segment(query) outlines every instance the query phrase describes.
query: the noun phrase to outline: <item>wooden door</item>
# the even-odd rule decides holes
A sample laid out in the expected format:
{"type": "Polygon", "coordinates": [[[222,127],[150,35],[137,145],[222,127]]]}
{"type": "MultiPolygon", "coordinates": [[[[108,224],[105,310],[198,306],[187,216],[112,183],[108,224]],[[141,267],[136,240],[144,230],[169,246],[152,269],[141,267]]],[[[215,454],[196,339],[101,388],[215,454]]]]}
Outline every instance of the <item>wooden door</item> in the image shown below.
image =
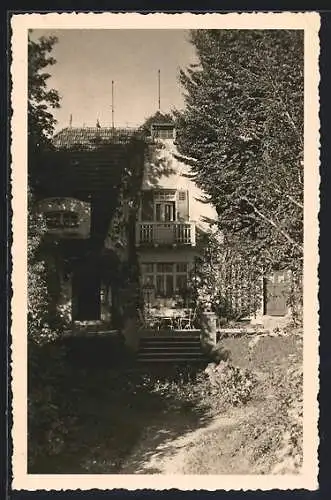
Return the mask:
{"type": "Polygon", "coordinates": [[[92,265],[92,269],[87,265],[86,268],[81,268],[74,273],[72,287],[73,315],[73,319],[77,321],[91,321],[100,320],[101,314],[101,283],[100,276],[96,269],[92,265]]]}
{"type": "Polygon", "coordinates": [[[288,283],[286,271],[275,271],[266,279],[265,286],[265,314],[272,316],[283,316],[287,313],[288,283]]]}

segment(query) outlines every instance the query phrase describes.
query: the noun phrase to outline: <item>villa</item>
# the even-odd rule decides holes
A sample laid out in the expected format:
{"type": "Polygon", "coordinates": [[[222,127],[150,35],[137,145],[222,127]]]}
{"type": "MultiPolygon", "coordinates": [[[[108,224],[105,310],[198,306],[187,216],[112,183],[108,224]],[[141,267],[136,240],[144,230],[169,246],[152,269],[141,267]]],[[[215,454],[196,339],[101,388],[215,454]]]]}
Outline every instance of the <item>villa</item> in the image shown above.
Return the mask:
{"type": "MultiPolygon", "coordinates": [[[[155,120],[144,136],[137,130],[90,127],[67,127],[54,136],[54,149],[42,155],[38,169],[36,189],[39,209],[45,216],[49,242],[47,259],[57,271],[55,291],[60,309],[73,330],[83,324],[93,325],[93,329],[121,329],[132,310],[167,311],[189,309],[189,277],[194,271],[199,251],[199,237],[210,230],[217,215],[214,207],[207,202],[204,194],[195,183],[188,165],[178,160],[176,148],[174,123],[155,120]]],[[[284,290],[285,272],[276,272],[264,285],[262,305],[255,315],[255,322],[264,317],[285,317],[288,312],[284,290]]]]}

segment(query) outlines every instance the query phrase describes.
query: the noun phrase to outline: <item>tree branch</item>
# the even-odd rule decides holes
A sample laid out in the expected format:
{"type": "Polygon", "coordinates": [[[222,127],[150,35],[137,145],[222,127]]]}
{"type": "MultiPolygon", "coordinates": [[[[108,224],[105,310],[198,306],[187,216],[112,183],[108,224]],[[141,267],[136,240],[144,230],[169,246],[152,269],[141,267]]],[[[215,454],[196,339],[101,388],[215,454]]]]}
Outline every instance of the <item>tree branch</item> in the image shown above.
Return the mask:
{"type": "Polygon", "coordinates": [[[280,189],[274,186],[274,190],[278,193],[283,195],[284,196],[294,204],[300,208],[302,209],[304,208],[303,204],[299,202],[290,195],[282,192],[280,189]]]}
{"type": "Polygon", "coordinates": [[[246,201],[252,208],[257,215],[264,221],[276,229],[276,231],[280,234],[290,243],[296,248],[300,250],[301,253],[303,253],[303,246],[299,244],[281,228],[271,219],[263,214],[264,213],[260,212],[253,203],[249,201],[247,197],[243,196],[242,200],[246,201]]]}
{"type": "Polygon", "coordinates": [[[268,73],[268,69],[265,67],[266,70],[268,75],[269,80],[273,89],[275,95],[281,104],[283,108],[283,111],[289,122],[292,128],[296,134],[299,140],[300,145],[303,149],[304,145],[304,144],[302,136],[299,132],[296,125],[287,108],[285,104],[276,87],[272,78],[268,73]]]}

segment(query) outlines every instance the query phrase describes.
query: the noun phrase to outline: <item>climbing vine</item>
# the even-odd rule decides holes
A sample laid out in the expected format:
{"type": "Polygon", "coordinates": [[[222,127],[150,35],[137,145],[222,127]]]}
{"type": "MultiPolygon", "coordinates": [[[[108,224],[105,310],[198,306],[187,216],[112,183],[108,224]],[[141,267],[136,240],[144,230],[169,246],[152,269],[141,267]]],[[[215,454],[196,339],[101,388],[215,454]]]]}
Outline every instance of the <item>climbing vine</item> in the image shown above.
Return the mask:
{"type": "Polygon", "coordinates": [[[215,234],[210,234],[203,235],[200,241],[201,253],[195,264],[195,268],[190,277],[193,293],[198,310],[213,311],[221,318],[228,320],[237,320],[255,313],[260,305],[262,297],[262,289],[261,270],[255,261],[247,262],[233,243],[222,238],[219,233],[215,234]]]}

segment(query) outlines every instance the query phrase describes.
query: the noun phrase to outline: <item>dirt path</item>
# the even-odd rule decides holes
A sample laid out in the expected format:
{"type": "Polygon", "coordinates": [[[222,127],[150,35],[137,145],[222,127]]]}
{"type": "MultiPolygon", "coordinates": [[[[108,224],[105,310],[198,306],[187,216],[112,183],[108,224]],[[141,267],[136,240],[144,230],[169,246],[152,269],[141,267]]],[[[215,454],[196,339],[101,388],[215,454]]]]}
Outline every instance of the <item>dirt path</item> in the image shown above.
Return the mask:
{"type": "MultiPolygon", "coordinates": [[[[249,406],[238,409],[233,409],[215,417],[207,422],[201,421],[199,427],[194,430],[185,430],[185,415],[168,415],[163,419],[147,428],[141,440],[123,464],[120,473],[129,474],[198,474],[213,473],[217,474],[242,473],[252,472],[248,461],[242,453],[234,453],[235,445],[231,436],[237,432],[241,425],[251,414],[257,410],[256,406],[249,406]],[[179,426],[183,426],[183,433],[178,437],[173,437],[178,431],[179,426]]],[[[187,422],[188,429],[191,423],[187,422]]]]}

